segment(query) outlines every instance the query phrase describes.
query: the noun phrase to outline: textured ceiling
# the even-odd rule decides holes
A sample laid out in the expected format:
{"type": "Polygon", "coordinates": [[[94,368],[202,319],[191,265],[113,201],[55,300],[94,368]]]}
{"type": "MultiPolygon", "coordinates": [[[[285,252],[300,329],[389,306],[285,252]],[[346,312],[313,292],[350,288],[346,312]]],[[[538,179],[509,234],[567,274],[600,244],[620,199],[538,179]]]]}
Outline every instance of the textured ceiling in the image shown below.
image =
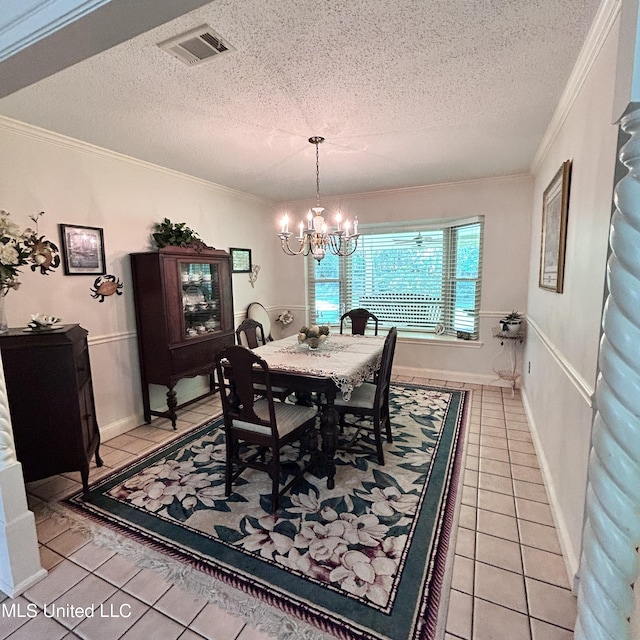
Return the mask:
{"type": "Polygon", "coordinates": [[[472,1],[380,0],[217,0],[0,99],[0,114],[274,201],[312,197],[315,193],[315,148],[306,140],[314,134],[327,138],[320,148],[321,194],[327,196],[523,173],[527,173],[598,8],[598,0],[476,0],[472,1]],[[155,46],[159,42],[206,22],[236,49],[190,68],[155,46]]]}

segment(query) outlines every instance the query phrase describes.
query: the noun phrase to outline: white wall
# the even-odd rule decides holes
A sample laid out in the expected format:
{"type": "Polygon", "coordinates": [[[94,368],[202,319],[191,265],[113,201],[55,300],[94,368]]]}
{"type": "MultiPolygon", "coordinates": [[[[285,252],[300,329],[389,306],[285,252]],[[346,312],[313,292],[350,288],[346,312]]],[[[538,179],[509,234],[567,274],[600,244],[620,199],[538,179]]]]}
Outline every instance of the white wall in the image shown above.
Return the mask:
{"type": "MultiPolygon", "coordinates": [[[[424,340],[415,340],[399,337],[394,363],[394,372],[463,381],[494,383],[498,380],[492,368],[508,368],[510,361],[508,353],[500,354],[500,343],[492,337],[492,329],[504,313],[516,309],[526,311],[526,285],[528,276],[532,182],[530,176],[514,176],[494,179],[455,183],[332,198],[322,198],[322,202],[330,216],[337,209],[352,219],[356,216],[361,224],[391,221],[407,221],[485,215],[483,275],[479,342],[424,340]]],[[[290,218],[300,219],[313,202],[291,202],[280,207],[280,216],[286,205],[290,218]]],[[[289,284],[296,287],[295,298],[304,293],[304,283],[301,277],[289,284]]],[[[301,266],[301,259],[288,257],[289,261],[298,260],[301,266]]]]}
{"type": "Polygon", "coordinates": [[[574,102],[567,109],[566,117],[557,130],[535,172],[528,286],[529,333],[525,353],[525,369],[531,362],[531,373],[524,376],[525,400],[570,575],[576,572],[580,553],[592,416],[591,397],[595,388],[598,348],[606,266],[608,234],[611,211],[617,137],[617,128],[611,121],[616,62],[618,21],[605,33],[583,83],[576,89],[574,102]],[[573,159],[573,165],[568,222],[564,293],[558,294],[538,288],[539,254],[543,192],[563,161],[573,159]]]}
{"type": "MultiPolygon", "coordinates": [[[[0,207],[10,211],[17,222],[27,226],[30,213],[45,210],[39,230],[55,242],[59,240],[58,223],[103,227],[108,271],[124,283],[123,295],[109,297],[102,304],[90,297],[91,276],[64,276],[62,268],[45,277],[23,269],[21,290],[8,294],[9,326],[25,326],[31,313],[41,312],[60,316],[65,323],[78,323],[88,330],[98,418],[104,436],[110,437],[141,422],[141,407],[133,299],[128,253],[150,249],[149,238],[154,222],[166,217],[188,223],[208,244],[221,249],[236,246],[252,248],[254,262],[262,267],[254,289],[250,285],[246,273],[233,275],[234,305],[237,319],[243,318],[247,304],[256,300],[264,303],[273,318],[284,309],[291,309],[297,319],[283,333],[290,333],[305,321],[305,289],[303,260],[282,254],[276,236],[278,216],[274,204],[140,162],[7,119],[0,119],[0,207]]],[[[525,310],[531,179],[525,176],[360,195],[339,199],[339,207],[358,214],[362,223],[485,214],[485,240],[480,343],[399,340],[396,358],[398,371],[464,380],[495,381],[492,365],[502,368],[506,360],[495,360],[501,348],[490,332],[501,314],[514,308],[525,310]]],[[[177,388],[180,397],[195,391],[192,381],[182,381],[177,388]]],[[[155,388],[152,403],[163,406],[165,389],[155,388]]],[[[273,335],[281,336],[281,328],[274,324],[273,335]]]]}
{"type": "MultiPolygon", "coordinates": [[[[104,231],[107,273],[116,275],[124,284],[123,295],[108,297],[102,304],[89,296],[94,276],[65,276],[62,267],[46,277],[23,268],[21,289],[7,294],[9,326],[26,326],[31,314],[39,312],[60,316],[64,323],[78,323],[88,331],[98,421],[103,435],[108,437],[141,423],[142,414],[132,286],[128,253],[150,250],[149,238],[153,223],[167,217],[176,222],[185,221],[208,244],[217,248],[244,247],[252,249],[254,262],[262,266],[254,289],[249,283],[247,274],[233,274],[234,304],[237,319],[242,317],[249,302],[276,300],[279,289],[273,254],[280,251],[276,242],[265,242],[264,230],[274,215],[273,204],[195,179],[139,162],[0,117],[0,209],[9,210],[17,224],[28,227],[30,214],[44,209],[39,231],[59,245],[58,223],[66,223],[102,227],[104,231]]],[[[194,381],[186,381],[178,386],[179,396],[194,390],[194,381]]],[[[163,404],[165,389],[156,388],[155,404],[163,404]]],[[[33,372],[45,376],[48,372],[33,372]]]]}

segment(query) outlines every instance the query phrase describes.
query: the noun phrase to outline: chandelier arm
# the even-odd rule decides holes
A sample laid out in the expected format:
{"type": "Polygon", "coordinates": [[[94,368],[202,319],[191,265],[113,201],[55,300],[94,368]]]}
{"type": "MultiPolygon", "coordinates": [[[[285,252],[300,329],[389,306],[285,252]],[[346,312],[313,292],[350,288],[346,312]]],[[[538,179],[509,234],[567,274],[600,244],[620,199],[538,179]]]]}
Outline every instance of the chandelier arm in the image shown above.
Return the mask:
{"type": "Polygon", "coordinates": [[[309,251],[308,241],[306,236],[301,239],[297,238],[300,243],[298,250],[293,250],[290,246],[289,242],[289,238],[292,234],[281,233],[279,235],[281,242],[281,247],[284,252],[288,255],[294,256],[299,255],[308,255],[309,251]]]}

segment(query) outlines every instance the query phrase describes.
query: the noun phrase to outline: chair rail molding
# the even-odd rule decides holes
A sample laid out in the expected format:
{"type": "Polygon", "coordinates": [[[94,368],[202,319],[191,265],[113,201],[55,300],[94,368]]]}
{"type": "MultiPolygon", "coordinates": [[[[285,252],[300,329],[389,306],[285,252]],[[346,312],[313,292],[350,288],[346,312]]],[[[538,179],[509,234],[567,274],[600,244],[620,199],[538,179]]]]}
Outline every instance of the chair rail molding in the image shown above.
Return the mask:
{"type": "Polygon", "coordinates": [[[594,388],[571,364],[535,321],[527,316],[527,324],[534,332],[568,378],[576,388],[587,404],[591,408],[593,404],[594,388]]]}

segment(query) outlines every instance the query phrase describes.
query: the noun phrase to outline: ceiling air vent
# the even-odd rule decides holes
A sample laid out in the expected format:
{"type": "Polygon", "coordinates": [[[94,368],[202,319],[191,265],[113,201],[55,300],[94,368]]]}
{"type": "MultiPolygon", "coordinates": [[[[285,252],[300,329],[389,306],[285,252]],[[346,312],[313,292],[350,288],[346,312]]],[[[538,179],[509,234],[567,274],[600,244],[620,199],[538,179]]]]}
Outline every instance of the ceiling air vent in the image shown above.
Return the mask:
{"type": "Polygon", "coordinates": [[[234,50],[233,47],[207,25],[206,24],[173,38],[164,41],[158,44],[159,47],[188,65],[194,65],[205,61],[219,54],[234,50]]]}

